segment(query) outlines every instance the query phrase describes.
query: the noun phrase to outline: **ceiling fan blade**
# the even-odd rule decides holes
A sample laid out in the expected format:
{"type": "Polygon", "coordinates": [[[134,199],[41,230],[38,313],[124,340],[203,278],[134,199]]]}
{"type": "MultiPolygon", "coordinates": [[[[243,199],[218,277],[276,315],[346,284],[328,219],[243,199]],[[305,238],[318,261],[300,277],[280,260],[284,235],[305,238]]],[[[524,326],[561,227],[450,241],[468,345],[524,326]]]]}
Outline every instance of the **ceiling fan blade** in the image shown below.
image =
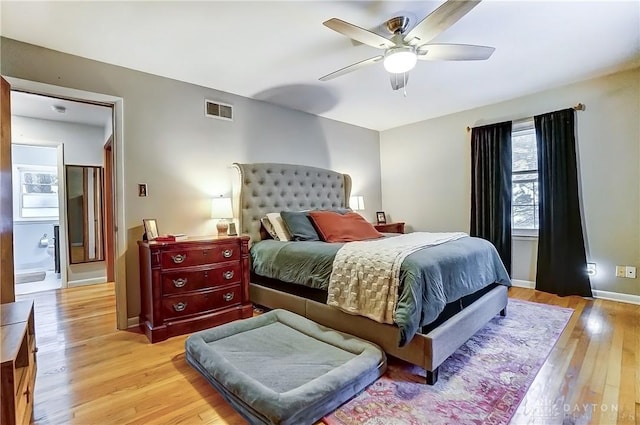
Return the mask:
{"type": "Polygon", "coordinates": [[[421,46],[418,50],[418,59],[423,60],[449,60],[453,61],[460,60],[485,60],[489,58],[496,49],[492,47],[460,44],[428,44],[421,46]]]}
{"type": "Polygon", "coordinates": [[[337,18],[333,18],[322,23],[329,28],[350,38],[357,41],[370,46],[383,49],[395,46],[395,43],[377,34],[339,19],[337,18]]]}
{"type": "Polygon", "coordinates": [[[378,55],[380,56],[373,57],[356,63],[343,68],[331,73],[319,78],[320,81],[325,81],[330,80],[349,73],[357,70],[364,67],[375,63],[383,59],[384,55],[378,55]]]}
{"type": "Polygon", "coordinates": [[[481,0],[448,0],[427,16],[410,31],[404,36],[404,41],[413,45],[422,45],[430,41],[454,24],[476,6],[481,0]]]}
{"type": "Polygon", "coordinates": [[[398,90],[404,87],[408,81],[408,77],[409,77],[408,73],[404,73],[400,74],[392,74],[390,75],[390,79],[391,85],[393,90],[398,90]]]}

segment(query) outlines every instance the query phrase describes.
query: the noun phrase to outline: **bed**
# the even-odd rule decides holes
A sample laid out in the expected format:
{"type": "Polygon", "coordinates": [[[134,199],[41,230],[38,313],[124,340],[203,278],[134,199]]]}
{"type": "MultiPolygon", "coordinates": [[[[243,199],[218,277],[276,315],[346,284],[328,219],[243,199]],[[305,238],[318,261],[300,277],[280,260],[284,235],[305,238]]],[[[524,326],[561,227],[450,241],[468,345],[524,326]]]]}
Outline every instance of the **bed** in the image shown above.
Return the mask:
{"type": "MultiPolygon", "coordinates": [[[[351,189],[351,180],[349,175],[319,168],[299,165],[267,163],[233,164],[238,173],[234,183],[234,202],[238,214],[240,231],[251,236],[252,266],[253,271],[250,284],[250,296],[253,303],[270,308],[280,308],[288,310],[328,327],[354,335],[377,344],[388,354],[424,368],[427,384],[434,384],[438,377],[438,366],[469,338],[497,314],[506,315],[507,287],[511,285],[505,272],[496,271],[498,278],[485,276],[481,288],[458,298],[448,300],[447,304],[438,306],[439,315],[418,326],[399,324],[383,324],[361,316],[352,315],[327,305],[322,298],[323,290],[322,285],[314,288],[304,282],[288,282],[261,275],[264,269],[259,267],[260,263],[266,261],[254,256],[271,242],[265,240],[260,221],[267,213],[285,211],[320,210],[349,208],[348,202],[351,189]]],[[[300,250],[301,242],[282,242],[300,250]]],[[[442,245],[455,246],[457,240],[442,245]]],[[[465,267],[475,267],[472,262],[465,267]]]]}

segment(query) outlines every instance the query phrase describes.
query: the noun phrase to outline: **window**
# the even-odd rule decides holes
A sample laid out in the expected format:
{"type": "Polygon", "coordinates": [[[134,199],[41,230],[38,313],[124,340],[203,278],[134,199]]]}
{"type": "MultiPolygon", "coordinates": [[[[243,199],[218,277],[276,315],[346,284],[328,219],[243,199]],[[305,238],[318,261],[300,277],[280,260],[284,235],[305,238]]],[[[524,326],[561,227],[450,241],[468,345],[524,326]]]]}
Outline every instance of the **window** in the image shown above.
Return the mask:
{"type": "Polygon", "coordinates": [[[512,137],[512,228],[514,236],[537,236],[537,230],[539,226],[538,193],[537,148],[533,118],[513,123],[512,137]]]}
{"type": "Polygon", "coordinates": [[[19,214],[22,219],[51,219],[58,218],[59,213],[58,208],[58,179],[56,167],[41,167],[19,166],[19,214]]]}

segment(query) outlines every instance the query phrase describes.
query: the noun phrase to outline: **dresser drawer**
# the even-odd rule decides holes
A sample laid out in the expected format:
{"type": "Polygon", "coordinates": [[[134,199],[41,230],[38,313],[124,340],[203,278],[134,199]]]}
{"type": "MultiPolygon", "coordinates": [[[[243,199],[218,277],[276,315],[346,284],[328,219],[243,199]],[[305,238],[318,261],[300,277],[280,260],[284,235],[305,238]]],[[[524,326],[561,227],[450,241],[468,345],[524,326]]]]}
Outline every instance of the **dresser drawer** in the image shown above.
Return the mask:
{"type": "Polygon", "coordinates": [[[241,280],[241,266],[239,262],[228,262],[208,269],[195,271],[185,270],[166,272],[162,273],[162,291],[163,295],[168,295],[225,285],[233,283],[239,283],[241,280]]]}
{"type": "Polygon", "coordinates": [[[168,269],[182,267],[187,267],[196,265],[213,264],[226,261],[237,260],[240,258],[240,246],[235,243],[223,243],[211,245],[205,247],[178,249],[163,251],[161,255],[161,269],[168,269]]]}
{"type": "Polygon", "coordinates": [[[162,305],[163,315],[165,319],[178,318],[195,314],[199,314],[207,311],[219,309],[241,304],[241,285],[237,284],[228,287],[217,289],[211,291],[187,294],[162,298],[162,305]]]}

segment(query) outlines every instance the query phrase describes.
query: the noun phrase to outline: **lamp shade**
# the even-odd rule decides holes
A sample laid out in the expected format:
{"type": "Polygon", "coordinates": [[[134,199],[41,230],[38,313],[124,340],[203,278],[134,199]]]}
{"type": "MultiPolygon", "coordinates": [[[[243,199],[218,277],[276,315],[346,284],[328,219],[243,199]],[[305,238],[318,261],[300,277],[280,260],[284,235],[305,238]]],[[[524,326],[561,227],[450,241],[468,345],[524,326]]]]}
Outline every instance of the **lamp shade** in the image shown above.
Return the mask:
{"type": "Polygon", "coordinates": [[[218,219],[228,219],[233,218],[232,206],[230,198],[218,197],[220,198],[213,198],[211,206],[211,218],[218,219]]]}
{"type": "Polygon", "coordinates": [[[364,201],[364,197],[362,196],[351,196],[349,201],[351,209],[355,211],[362,210],[366,209],[365,208],[364,201]]]}

